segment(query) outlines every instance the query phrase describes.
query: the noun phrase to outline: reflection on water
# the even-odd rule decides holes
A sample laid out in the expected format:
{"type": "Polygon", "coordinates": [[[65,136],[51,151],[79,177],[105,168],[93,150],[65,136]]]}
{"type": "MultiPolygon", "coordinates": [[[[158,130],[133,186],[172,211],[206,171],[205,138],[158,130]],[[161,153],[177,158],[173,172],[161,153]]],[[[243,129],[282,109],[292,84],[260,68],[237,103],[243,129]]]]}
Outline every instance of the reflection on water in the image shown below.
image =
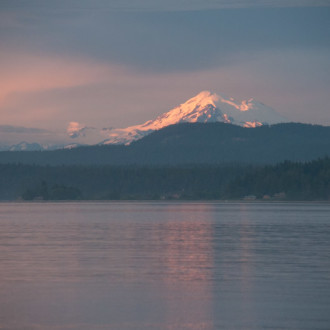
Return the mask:
{"type": "Polygon", "coordinates": [[[17,204],[0,204],[0,329],[266,329],[328,329],[330,324],[329,310],[330,306],[330,228],[329,217],[330,205],[319,204],[159,203],[63,203],[17,204]]]}
{"type": "Polygon", "coordinates": [[[212,279],[213,273],[213,248],[212,243],[214,235],[214,228],[213,224],[202,219],[191,221],[191,218],[186,219],[187,215],[185,212],[177,212],[178,220],[171,219],[161,226],[161,231],[154,229],[159,232],[160,236],[155,238],[165,243],[163,247],[164,251],[163,261],[167,269],[167,273],[164,280],[172,282],[181,281],[193,281],[207,283],[212,279]]]}
{"type": "MultiPolygon", "coordinates": [[[[161,258],[165,271],[160,277],[165,283],[165,294],[164,299],[167,304],[165,309],[166,313],[166,323],[170,329],[213,329],[212,281],[213,276],[214,262],[213,248],[212,244],[214,235],[214,227],[212,222],[200,216],[195,216],[188,212],[184,205],[167,206],[168,219],[163,224],[153,224],[153,232],[156,233],[155,240],[163,243],[162,249],[163,253],[161,258]],[[190,312],[187,318],[187,311],[190,312]]],[[[203,213],[207,210],[207,206],[202,204],[197,204],[193,210],[199,214],[203,213]]]]}

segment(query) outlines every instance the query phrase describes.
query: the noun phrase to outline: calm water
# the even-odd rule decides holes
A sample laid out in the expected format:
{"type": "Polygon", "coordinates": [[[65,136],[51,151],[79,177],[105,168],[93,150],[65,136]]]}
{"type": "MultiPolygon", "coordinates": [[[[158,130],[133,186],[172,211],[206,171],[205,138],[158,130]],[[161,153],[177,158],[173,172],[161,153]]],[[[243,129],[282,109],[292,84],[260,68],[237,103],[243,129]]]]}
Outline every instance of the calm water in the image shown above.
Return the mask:
{"type": "Polygon", "coordinates": [[[163,203],[61,203],[11,204],[0,204],[0,329],[174,329],[330,329],[330,204],[325,204],[163,203]]]}

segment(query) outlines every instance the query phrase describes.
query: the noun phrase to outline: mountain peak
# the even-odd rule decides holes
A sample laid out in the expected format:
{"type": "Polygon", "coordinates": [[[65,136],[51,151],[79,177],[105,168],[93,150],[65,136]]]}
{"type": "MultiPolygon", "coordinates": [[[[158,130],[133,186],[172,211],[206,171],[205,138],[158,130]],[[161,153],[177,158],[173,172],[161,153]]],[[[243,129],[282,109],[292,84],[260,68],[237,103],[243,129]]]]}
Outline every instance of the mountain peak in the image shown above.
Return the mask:
{"type": "Polygon", "coordinates": [[[246,127],[256,127],[265,124],[272,124],[289,121],[277,113],[271,108],[251,98],[247,100],[238,101],[231,97],[230,98],[205,90],[204,90],[173,109],[159,116],[154,120],[149,120],[143,124],[129,127],[122,129],[104,129],[109,138],[103,142],[106,144],[129,144],[133,141],[141,138],[149,134],[154,131],[170,125],[186,122],[194,123],[199,122],[207,123],[208,122],[221,122],[230,123],[246,127]]]}
{"type": "Polygon", "coordinates": [[[185,102],[185,103],[196,102],[211,101],[211,102],[219,100],[218,99],[218,95],[207,90],[204,90],[199,93],[185,102]]]}
{"type": "Polygon", "coordinates": [[[255,107],[258,102],[253,99],[255,98],[250,98],[247,100],[238,101],[231,97],[226,97],[222,95],[217,94],[207,90],[204,90],[199,93],[181,105],[190,104],[198,104],[200,107],[205,105],[210,104],[216,107],[217,106],[222,103],[227,104],[241,111],[247,111],[255,107]]]}

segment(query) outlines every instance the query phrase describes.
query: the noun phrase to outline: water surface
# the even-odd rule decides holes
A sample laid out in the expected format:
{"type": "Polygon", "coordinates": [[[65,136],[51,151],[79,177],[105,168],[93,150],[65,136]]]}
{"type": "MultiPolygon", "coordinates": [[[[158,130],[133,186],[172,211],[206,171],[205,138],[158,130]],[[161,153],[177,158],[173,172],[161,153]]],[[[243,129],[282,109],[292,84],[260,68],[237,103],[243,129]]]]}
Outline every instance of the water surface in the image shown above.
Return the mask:
{"type": "Polygon", "coordinates": [[[0,329],[238,329],[330,329],[330,205],[312,203],[86,203],[2,203],[0,210],[0,329]]]}

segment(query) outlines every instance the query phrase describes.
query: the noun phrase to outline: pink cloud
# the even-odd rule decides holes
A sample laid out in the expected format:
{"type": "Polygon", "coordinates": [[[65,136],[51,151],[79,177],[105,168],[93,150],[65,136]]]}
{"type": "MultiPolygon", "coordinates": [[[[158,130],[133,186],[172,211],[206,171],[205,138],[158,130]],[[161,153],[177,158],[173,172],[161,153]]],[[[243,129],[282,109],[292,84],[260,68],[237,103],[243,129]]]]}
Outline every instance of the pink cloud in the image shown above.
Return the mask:
{"type": "Polygon", "coordinates": [[[72,138],[85,137],[87,133],[87,131],[92,130],[95,128],[86,126],[83,124],[81,124],[77,122],[70,122],[67,128],[67,132],[71,139],[72,138]]]}
{"type": "Polygon", "coordinates": [[[25,53],[14,54],[10,52],[3,52],[2,50],[1,55],[0,69],[1,73],[0,80],[0,105],[4,104],[7,98],[16,93],[42,91],[59,88],[68,88],[102,81],[107,75],[111,74],[109,67],[96,62],[74,58],[63,57],[48,55],[40,55],[25,53]]]}

